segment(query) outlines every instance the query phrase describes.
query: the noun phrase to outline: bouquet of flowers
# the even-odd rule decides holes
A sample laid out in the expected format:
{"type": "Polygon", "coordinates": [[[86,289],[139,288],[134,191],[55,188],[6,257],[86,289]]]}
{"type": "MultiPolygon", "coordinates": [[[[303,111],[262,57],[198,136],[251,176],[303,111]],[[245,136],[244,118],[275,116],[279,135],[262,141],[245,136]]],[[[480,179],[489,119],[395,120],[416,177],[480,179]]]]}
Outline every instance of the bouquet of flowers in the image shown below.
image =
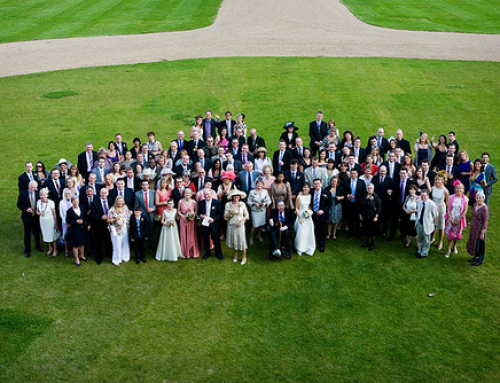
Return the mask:
{"type": "Polygon", "coordinates": [[[172,228],[174,225],[174,221],[172,220],[168,221],[167,221],[166,225],[168,228],[172,228]]]}
{"type": "Polygon", "coordinates": [[[193,212],[191,211],[186,214],[186,218],[190,221],[192,221],[196,218],[196,214],[193,212]]]}
{"type": "Polygon", "coordinates": [[[309,209],[305,211],[304,210],[303,216],[306,218],[308,218],[312,216],[313,215],[313,211],[309,209]]]}

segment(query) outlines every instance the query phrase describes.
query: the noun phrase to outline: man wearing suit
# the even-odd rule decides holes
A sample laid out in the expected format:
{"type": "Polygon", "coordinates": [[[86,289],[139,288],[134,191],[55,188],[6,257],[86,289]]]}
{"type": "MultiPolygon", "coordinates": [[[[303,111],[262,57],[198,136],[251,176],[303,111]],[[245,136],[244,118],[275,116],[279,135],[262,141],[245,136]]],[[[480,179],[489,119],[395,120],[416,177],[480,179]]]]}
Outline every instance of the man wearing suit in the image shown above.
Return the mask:
{"type": "Polygon", "coordinates": [[[109,171],[106,167],[106,160],[103,158],[99,158],[98,162],[98,166],[92,171],[96,176],[96,183],[102,186],[105,182],[105,177],[109,172],[109,171]]]}
{"type": "Polygon", "coordinates": [[[290,163],[290,169],[284,172],[285,178],[290,184],[291,188],[292,196],[292,200],[295,207],[295,202],[297,195],[301,192],[305,182],[305,177],[304,173],[298,170],[298,160],[294,158],[290,163]]]}
{"type": "Polygon", "coordinates": [[[323,168],[319,166],[319,159],[315,156],[312,160],[312,166],[308,167],[304,172],[305,178],[305,182],[312,186],[314,184],[314,180],[316,179],[320,179],[324,185],[325,183],[326,185],[328,177],[327,174],[326,169],[323,168]]]}
{"type": "Polygon", "coordinates": [[[297,137],[296,140],[296,147],[292,149],[292,154],[293,158],[298,159],[296,160],[303,158],[304,152],[304,148],[303,141],[301,137],[297,137]]]}
{"type": "Polygon", "coordinates": [[[421,163],[421,167],[423,172],[423,176],[428,178],[431,186],[434,186],[434,181],[437,174],[436,172],[430,169],[430,164],[428,159],[426,158],[424,159],[423,159],[421,163]]]}
{"type": "Polygon", "coordinates": [[[189,164],[189,160],[190,160],[189,156],[185,154],[181,158],[181,162],[179,165],[175,166],[173,170],[176,175],[181,175],[185,172],[190,172],[192,169],[192,165],[189,164]]]}
{"type": "Polygon", "coordinates": [[[361,147],[361,139],[359,136],[354,139],[353,144],[352,152],[354,155],[355,159],[358,164],[361,164],[365,162],[367,151],[366,153],[366,149],[361,147]]]}
{"type": "MultiPolygon", "coordinates": [[[[390,210],[390,215],[389,219],[390,223],[390,233],[388,239],[389,241],[395,238],[397,230],[398,224],[398,220],[403,217],[404,214],[406,214],[403,209],[404,202],[407,195],[408,195],[409,187],[415,183],[408,178],[408,174],[406,168],[400,168],[399,176],[396,180],[395,178],[389,190],[388,188],[388,193],[391,197],[392,204],[392,208],[390,210]]],[[[401,236],[401,240],[405,241],[406,234],[402,229],[401,236]]]]}
{"type": "Polygon", "coordinates": [[[388,194],[388,191],[392,186],[393,179],[387,175],[387,169],[385,165],[381,165],[379,169],[379,174],[373,177],[372,182],[375,188],[375,193],[378,195],[382,202],[382,211],[380,216],[381,230],[382,237],[385,237],[387,228],[389,224],[390,219],[390,215],[392,207],[392,202],[391,195],[388,194]]]}
{"type": "Polygon", "coordinates": [[[154,211],[156,211],[155,198],[155,191],[150,189],[149,188],[149,181],[145,180],[142,180],[141,185],[141,190],[135,193],[135,197],[134,202],[135,206],[134,210],[140,208],[142,212],[142,216],[146,221],[148,225],[149,237],[149,247],[154,249],[155,243],[154,211]]]}
{"type": "Polygon", "coordinates": [[[457,153],[459,153],[459,145],[457,141],[456,140],[456,135],[454,131],[450,131],[448,134],[448,146],[453,145],[455,146],[456,152],[457,153]]]}
{"type": "Polygon", "coordinates": [[[356,170],[359,175],[361,172],[361,168],[360,164],[356,163],[356,160],[354,154],[353,155],[351,151],[351,154],[348,155],[347,160],[347,164],[348,166],[347,171],[349,174],[352,170],[356,170]]]}
{"type": "Polygon", "coordinates": [[[228,149],[233,155],[235,157],[239,155],[241,151],[240,141],[235,137],[234,138],[230,138],[229,140],[231,144],[231,145],[228,149]]]}
{"type": "Polygon", "coordinates": [[[120,154],[124,156],[128,149],[127,147],[127,143],[122,141],[122,135],[119,133],[118,132],[115,136],[115,145],[117,150],[120,154]]]}
{"type": "Polygon", "coordinates": [[[457,148],[455,144],[448,144],[448,150],[446,156],[441,156],[440,160],[438,164],[438,169],[442,169],[443,167],[446,163],[446,157],[451,155],[452,157],[453,155],[453,165],[458,165],[458,157],[457,152],[458,154],[457,148]]]}
{"type": "Polygon", "coordinates": [[[275,151],[273,155],[273,161],[272,161],[275,177],[279,172],[283,172],[289,169],[289,164],[293,157],[291,152],[286,149],[286,143],[284,140],[280,140],[279,145],[279,150],[275,151]]]}
{"type": "Polygon", "coordinates": [[[134,193],[137,192],[140,188],[140,180],[139,178],[135,176],[133,169],[131,167],[126,170],[125,185],[125,187],[131,189],[134,193]]]}
{"type": "Polygon", "coordinates": [[[174,166],[180,158],[181,154],[179,149],[179,145],[177,141],[178,140],[174,140],[172,141],[171,141],[169,149],[169,155],[172,160],[173,167],[174,166]]]}
{"type": "Polygon", "coordinates": [[[213,119],[212,118],[212,113],[210,110],[206,110],[206,117],[202,120],[203,138],[204,139],[205,139],[209,136],[215,137],[217,136],[219,132],[217,128],[218,122],[213,119]]]}
{"type": "Polygon", "coordinates": [[[343,188],[346,202],[344,205],[346,209],[345,214],[346,220],[349,230],[347,236],[349,238],[360,235],[360,222],[359,215],[361,203],[366,196],[366,183],[358,178],[359,174],[357,170],[353,169],[350,174],[350,177],[344,181],[343,188]]]}
{"type": "Polygon", "coordinates": [[[253,154],[253,155],[257,154],[255,152],[258,148],[262,147],[266,148],[265,140],[261,137],[257,135],[257,133],[256,129],[251,129],[249,133],[249,136],[247,140],[249,147],[249,152],[253,154]]]}
{"type": "Polygon", "coordinates": [[[240,153],[236,156],[235,155],[235,160],[237,160],[241,161],[243,166],[247,163],[249,162],[253,163],[254,161],[254,157],[253,155],[249,153],[249,147],[246,143],[242,145],[240,153]]]}
{"type": "Polygon", "coordinates": [[[86,217],[85,221],[87,222],[90,227],[90,230],[86,230],[86,246],[87,252],[90,256],[94,256],[96,252],[95,248],[94,229],[92,214],[92,206],[96,195],[93,188],[89,186],[85,186],[80,189],[80,194],[79,198],[80,204],[85,210],[86,217]]]}
{"type": "Polygon", "coordinates": [[[116,182],[116,187],[110,191],[109,195],[110,205],[113,206],[117,197],[120,196],[125,199],[125,204],[131,213],[134,208],[134,190],[125,187],[125,179],[118,179],[116,182]]]}
{"type": "Polygon", "coordinates": [[[221,162],[222,167],[227,160],[225,155],[226,151],[225,151],[224,147],[220,146],[222,147],[218,147],[217,154],[218,155],[214,156],[211,158],[212,164],[214,163],[216,159],[219,159],[221,162]]]}
{"type": "Polygon", "coordinates": [[[212,162],[210,158],[206,158],[205,155],[205,153],[203,149],[198,149],[197,153],[196,162],[202,163],[201,164],[202,166],[205,171],[207,172],[211,169],[212,165],[212,162]]]}
{"type": "Polygon", "coordinates": [[[227,135],[232,137],[235,133],[234,126],[235,128],[236,123],[237,122],[232,119],[232,113],[228,110],[225,114],[225,120],[220,121],[217,125],[218,131],[219,133],[223,127],[227,129],[227,135]]]}
{"type": "Polygon", "coordinates": [[[384,129],[380,127],[381,128],[378,128],[376,137],[377,143],[378,148],[379,146],[380,154],[383,158],[384,157],[386,152],[389,150],[389,144],[388,140],[384,137],[384,129]]]}
{"type": "Polygon", "coordinates": [[[86,188],[90,188],[93,189],[93,195],[96,196],[100,195],[100,192],[101,186],[96,183],[96,176],[94,173],[90,173],[88,177],[88,181],[85,186],[85,188],[81,188],[79,194],[81,198],[82,194],[84,197],[86,194],[86,188]]]}
{"type": "Polygon", "coordinates": [[[261,174],[257,171],[253,170],[253,166],[252,162],[247,162],[244,166],[245,170],[239,173],[240,190],[244,191],[248,195],[251,190],[254,189],[254,183],[261,174]]]}
{"type": "Polygon", "coordinates": [[[313,184],[314,188],[312,195],[313,217],[316,242],[319,246],[319,252],[325,252],[326,234],[327,222],[329,217],[330,199],[330,194],[322,188],[322,181],[319,179],[315,179],[313,184]]]}
{"type": "Polygon", "coordinates": [[[281,256],[288,259],[291,259],[291,237],[294,224],[294,215],[290,209],[285,209],[285,205],[284,201],[279,201],[277,205],[277,209],[272,209],[269,221],[270,231],[270,259],[277,259],[281,256]]]}
{"type": "Polygon", "coordinates": [[[243,131],[241,128],[237,128],[236,131],[235,135],[234,135],[230,137],[230,141],[233,142],[234,139],[238,140],[238,146],[241,150],[242,145],[246,143],[246,139],[244,135],[243,136],[243,131]]]}
{"type": "MultiPolygon", "coordinates": [[[[54,168],[51,173],[51,177],[46,181],[46,186],[49,190],[49,198],[55,203],[56,212],[59,212],[59,204],[63,197],[62,193],[65,187],[63,182],[60,178],[60,169],[54,168]]],[[[60,225],[60,217],[57,213],[58,222],[60,225]]]]}
{"type": "Polygon", "coordinates": [[[378,144],[377,136],[370,136],[368,140],[368,144],[366,148],[366,155],[371,154],[371,153],[374,148],[379,148],[379,150],[381,157],[385,157],[384,156],[385,153],[382,153],[382,148],[381,150],[378,144]]]}
{"type": "Polygon", "coordinates": [[[425,189],[421,191],[421,198],[417,202],[417,208],[418,212],[415,225],[418,239],[418,249],[416,255],[417,258],[424,258],[428,256],[430,248],[432,232],[435,230],[435,224],[438,214],[437,206],[429,197],[429,191],[425,189]]]}
{"type": "Polygon", "coordinates": [[[231,149],[226,150],[226,162],[223,163],[223,169],[226,170],[228,165],[233,165],[234,171],[236,173],[241,172],[243,169],[241,162],[234,159],[231,149]]]}
{"type": "Polygon", "coordinates": [[[220,202],[212,198],[211,192],[205,188],[203,192],[204,196],[204,201],[201,201],[198,206],[198,214],[202,221],[201,229],[204,246],[204,254],[202,258],[206,260],[211,256],[210,243],[210,237],[212,240],[216,255],[219,260],[223,259],[220,241],[220,221],[222,217],[222,210],[220,202]]]}
{"type": "Polygon", "coordinates": [[[140,264],[140,262],[146,263],[147,261],[145,255],[145,244],[148,239],[149,235],[149,230],[147,221],[142,217],[142,211],[140,207],[136,207],[134,210],[134,214],[130,220],[130,241],[135,252],[135,260],[136,264],[140,264]]]}
{"type": "Polygon", "coordinates": [[[310,146],[314,157],[321,146],[322,141],[328,134],[328,127],[326,122],[322,121],[323,117],[323,112],[319,111],[316,116],[316,120],[311,122],[309,126],[310,146]]]}
{"type": "Polygon", "coordinates": [[[404,153],[412,153],[411,147],[409,141],[405,140],[403,137],[403,131],[400,129],[398,129],[396,133],[396,139],[399,147],[403,152],[404,153]]]}
{"type": "Polygon", "coordinates": [[[178,206],[179,201],[183,198],[185,189],[183,180],[182,175],[178,175],[175,179],[175,187],[173,188],[171,193],[171,197],[174,201],[174,206],[178,206]]]}
{"type": "Polygon", "coordinates": [[[450,154],[446,156],[445,164],[440,166],[438,170],[443,170],[447,173],[447,178],[445,182],[445,185],[451,195],[454,194],[454,188],[453,183],[456,179],[460,179],[459,178],[460,171],[458,167],[454,165],[454,159],[453,155],[450,154]]]}
{"type": "Polygon", "coordinates": [[[24,172],[19,176],[18,181],[18,186],[19,192],[23,191],[24,190],[28,190],[30,182],[35,180],[35,173],[33,173],[33,163],[31,162],[26,162],[25,165],[25,172],[24,172]]]}
{"type": "Polygon", "coordinates": [[[88,179],[88,175],[91,173],[94,168],[98,158],[97,152],[93,150],[93,145],[91,142],[87,142],[86,146],[86,150],[78,155],[78,160],[77,165],[80,175],[86,180],[88,179]]]}
{"type": "Polygon", "coordinates": [[[176,142],[177,144],[178,151],[187,150],[188,148],[188,143],[185,139],[185,134],[183,131],[179,131],[178,134],[178,138],[171,142],[176,142]]]}
{"type": "Polygon", "coordinates": [[[34,235],[36,248],[40,252],[42,251],[40,239],[40,232],[39,217],[36,213],[36,205],[39,198],[38,189],[38,183],[35,181],[30,181],[26,190],[21,190],[17,202],[17,208],[22,211],[21,217],[24,229],[24,254],[27,259],[31,256],[31,235],[34,235]]]}
{"type": "Polygon", "coordinates": [[[401,167],[401,165],[400,164],[396,162],[396,155],[394,151],[390,151],[388,155],[388,160],[383,162],[382,165],[384,165],[387,169],[387,175],[393,179],[399,178],[399,171],[401,167]]]}
{"type": "Polygon", "coordinates": [[[490,159],[489,153],[485,152],[482,155],[482,160],[484,165],[484,169],[486,185],[484,189],[485,197],[485,202],[489,209],[490,198],[492,193],[492,185],[498,181],[498,178],[495,167],[489,163],[490,159]]]}
{"type": "Polygon", "coordinates": [[[206,172],[204,169],[200,169],[198,172],[198,176],[192,179],[192,183],[195,185],[196,191],[202,190],[204,187],[206,182],[212,182],[212,178],[206,176],[206,172]]]}
{"type": "Polygon", "coordinates": [[[187,149],[189,156],[193,159],[191,160],[196,161],[197,159],[198,154],[198,150],[204,148],[202,147],[206,146],[206,142],[199,138],[199,134],[196,130],[193,134],[193,140],[187,142],[187,149]]]}
{"type": "Polygon", "coordinates": [[[111,257],[112,251],[110,234],[108,228],[108,212],[111,207],[108,198],[109,193],[107,188],[100,189],[100,198],[94,198],[91,210],[92,218],[92,228],[94,232],[95,246],[95,259],[97,264],[100,265],[103,259],[103,246],[106,256],[111,257]]]}

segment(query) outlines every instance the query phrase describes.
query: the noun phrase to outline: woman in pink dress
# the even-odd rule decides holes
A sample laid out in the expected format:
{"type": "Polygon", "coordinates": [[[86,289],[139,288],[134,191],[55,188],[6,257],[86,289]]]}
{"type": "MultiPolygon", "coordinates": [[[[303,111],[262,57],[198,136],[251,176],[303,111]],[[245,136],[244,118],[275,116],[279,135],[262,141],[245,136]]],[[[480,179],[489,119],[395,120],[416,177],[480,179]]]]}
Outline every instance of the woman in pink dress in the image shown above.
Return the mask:
{"type": "Polygon", "coordinates": [[[197,211],[197,205],[195,201],[192,197],[193,195],[192,189],[186,188],[184,192],[184,198],[179,201],[178,213],[180,218],[180,231],[181,251],[184,258],[199,258],[199,251],[196,236],[196,223],[195,219],[197,211]]]}
{"type": "Polygon", "coordinates": [[[156,215],[154,216],[161,217],[167,206],[167,202],[170,197],[171,193],[170,185],[169,184],[168,179],[163,177],[159,183],[159,187],[155,194],[155,204],[157,208],[156,215]]]}
{"type": "Polygon", "coordinates": [[[464,185],[459,180],[455,180],[454,185],[455,194],[450,197],[445,217],[446,221],[445,232],[447,234],[448,242],[448,250],[444,257],[449,258],[453,247],[453,252],[458,255],[457,242],[462,240],[462,231],[467,225],[466,220],[466,216],[468,208],[468,198],[464,195],[465,190],[464,185]]]}

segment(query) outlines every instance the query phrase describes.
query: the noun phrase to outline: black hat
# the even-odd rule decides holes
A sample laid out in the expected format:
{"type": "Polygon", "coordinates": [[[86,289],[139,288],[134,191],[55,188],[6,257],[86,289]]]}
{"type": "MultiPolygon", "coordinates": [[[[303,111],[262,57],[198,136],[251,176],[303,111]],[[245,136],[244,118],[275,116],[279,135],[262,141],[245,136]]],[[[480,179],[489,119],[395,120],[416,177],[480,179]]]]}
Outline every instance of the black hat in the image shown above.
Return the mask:
{"type": "Polygon", "coordinates": [[[293,127],[295,132],[296,131],[300,128],[294,125],[296,124],[292,121],[293,122],[287,122],[283,127],[283,129],[288,130],[288,128],[293,127]]]}

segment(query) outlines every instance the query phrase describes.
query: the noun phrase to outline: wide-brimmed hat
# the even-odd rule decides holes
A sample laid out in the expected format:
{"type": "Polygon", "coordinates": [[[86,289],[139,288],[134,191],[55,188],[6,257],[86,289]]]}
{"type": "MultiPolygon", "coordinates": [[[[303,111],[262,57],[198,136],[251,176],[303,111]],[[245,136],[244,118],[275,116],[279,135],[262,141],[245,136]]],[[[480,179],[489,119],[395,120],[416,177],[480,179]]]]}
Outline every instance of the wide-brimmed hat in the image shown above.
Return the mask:
{"type": "Polygon", "coordinates": [[[54,166],[60,167],[60,165],[64,163],[64,165],[65,163],[68,167],[72,165],[71,163],[64,158],[61,158],[57,164],[54,166]]]}
{"type": "Polygon", "coordinates": [[[231,172],[223,171],[220,177],[220,180],[226,179],[230,179],[231,181],[235,181],[234,180],[236,176],[234,172],[231,172]]]}
{"type": "Polygon", "coordinates": [[[168,168],[163,168],[160,173],[160,175],[170,174],[175,177],[176,173],[172,172],[172,170],[168,168]]]}
{"type": "Polygon", "coordinates": [[[229,193],[227,197],[230,200],[232,200],[233,197],[237,195],[239,195],[242,199],[246,198],[246,193],[237,189],[236,189],[229,193]]]}
{"type": "Polygon", "coordinates": [[[156,176],[156,172],[150,168],[146,168],[141,174],[141,179],[142,179],[147,175],[152,176],[156,176]]]}
{"type": "Polygon", "coordinates": [[[267,149],[264,147],[257,147],[259,148],[255,149],[255,153],[257,153],[261,151],[267,153],[267,149]]]}
{"type": "Polygon", "coordinates": [[[293,122],[287,122],[283,127],[283,129],[287,130],[289,128],[294,128],[294,132],[295,131],[299,130],[299,127],[295,126],[295,122],[291,121],[293,122]]]}

